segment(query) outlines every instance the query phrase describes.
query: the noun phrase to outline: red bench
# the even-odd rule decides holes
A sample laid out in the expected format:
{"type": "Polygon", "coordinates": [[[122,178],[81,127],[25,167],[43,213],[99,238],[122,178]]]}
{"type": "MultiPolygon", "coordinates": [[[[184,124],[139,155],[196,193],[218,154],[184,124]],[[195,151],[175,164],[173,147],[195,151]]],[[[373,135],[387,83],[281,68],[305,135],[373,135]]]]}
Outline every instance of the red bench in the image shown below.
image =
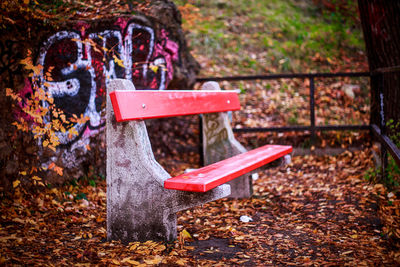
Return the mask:
{"type": "MultiPolygon", "coordinates": [[[[110,93],[110,97],[117,122],[136,120],[141,120],[166,117],[232,111],[241,109],[238,94],[234,91],[153,91],[148,90],[142,91],[120,91],[118,90],[110,93]]],[[[164,181],[164,188],[169,189],[197,192],[205,192],[262,166],[286,155],[292,152],[292,146],[270,145],[266,145],[258,148],[209,165],[191,172],[168,179],[164,181]]]]}
{"type": "Polygon", "coordinates": [[[226,197],[235,198],[246,198],[252,195],[252,178],[246,173],[291,152],[291,146],[264,146],[248,152],[234,137],[227,111],[240,109],[238,93],[221,91],[217,83],[208,82],[203,85],[201,91],[136,91],[134,86],[129,80],[115,79],[107,83],[106,128],[107,156],[107,236],[109,240],[120,240],[125,243],[148,240],[173,240],[177,238],[176,212],[226,197]],[[183,115],[202,114],[204,162],[209,166],[172,178],[159,163],[155,160],[144,120],[148,119],[183,115]]]}

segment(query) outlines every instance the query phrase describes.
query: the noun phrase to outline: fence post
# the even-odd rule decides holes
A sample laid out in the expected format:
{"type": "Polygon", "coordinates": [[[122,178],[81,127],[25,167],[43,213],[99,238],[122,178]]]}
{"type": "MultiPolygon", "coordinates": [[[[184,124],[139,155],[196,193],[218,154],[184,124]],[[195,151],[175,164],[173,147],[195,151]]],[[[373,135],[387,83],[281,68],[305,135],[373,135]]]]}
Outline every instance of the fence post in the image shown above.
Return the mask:
{"type": "MultiPolygon", "coordinates": [[[[381,135],[383,136],[387,134],[386,128],[386,124],[384,108],[384,94],[383,90],[384,84],[384,73],[379,73],[378,76],[378,93],[379,101],[378,99],[379,104],[380,120],[380,127],[381,135]]],[[[381,179],[382,183],[386,178],[387,174],[388,159],[388,155],[387,150],[383,144],[381,142],[381,173],[382,171],[381,179]]]]}
{"type": "Polygon", "coordinates": [[[314,76],[311,76],[309,77],[310,81],[310,117],[311,135],[311,144],[315,144],[316,140],[315,118],[315,91],[314,76]]]}

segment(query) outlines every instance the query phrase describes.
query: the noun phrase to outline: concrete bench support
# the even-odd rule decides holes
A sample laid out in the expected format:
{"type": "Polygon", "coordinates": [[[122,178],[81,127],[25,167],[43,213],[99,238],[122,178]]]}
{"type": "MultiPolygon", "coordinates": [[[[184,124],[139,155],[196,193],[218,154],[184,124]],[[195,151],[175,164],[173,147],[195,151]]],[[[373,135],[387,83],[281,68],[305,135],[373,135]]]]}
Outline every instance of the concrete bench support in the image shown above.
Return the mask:
{"type": "Polygon", "coordinates": [[[120,240],[125,243],[134,241],[155,240],[175,240],[177,235],[176,224],[176,212],[206,203],[230,195],[230,186],[226,184],[217,187],[205,193],[186,192],[164,189],[164,181],[171,177],[158,163],[154,157],[144,121],[116,122],[109,95],[113,90],[135,90],[133,84],[129,81],[117,79],[111,81],[108,85],[106,114],[107,124],[106,129],[107,143],[107,240],[120,240]]]}
{"type": "MultiPolygon", "coordinates": [[[[227,111],[218,113],[203,114],[202,118],[203,130],[203,142],[204,164],[208,165],[242,153],[247,151],[234,137],[227,111]]],[[[231,186],[231,193],[230,198],[248,198],[252,196],[252,183],[251,174],[246,174],[227,183],[231,186]]],[[[202,90],[221,90],[217,82],[207,82],[202,85],[202,90]]]]}

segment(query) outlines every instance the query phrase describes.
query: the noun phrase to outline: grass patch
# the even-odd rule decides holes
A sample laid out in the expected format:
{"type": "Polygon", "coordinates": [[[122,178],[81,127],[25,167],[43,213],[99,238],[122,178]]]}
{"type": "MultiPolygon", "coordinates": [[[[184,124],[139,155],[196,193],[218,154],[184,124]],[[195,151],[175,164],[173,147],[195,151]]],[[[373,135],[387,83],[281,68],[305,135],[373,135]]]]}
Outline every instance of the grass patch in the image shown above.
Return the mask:
{"type": "MultiPolygon", "coordinates": [[[[324,70],[325,65],[329,65],[329,61],[342,55],[344,50],[355,52],[365,50],[360,25],[355,21],[348,19],[339,12],[323,10],[311,1],[305,0],[257,0],[247,1],[235,0],[225,1],[221,0],[215,1],[174,1],[179,7],[191,5],[196,13],[195,21],[187,33],[187,37],[195,56],[206,57],[218,64],[231,66],[235,74],[247,74],[269,72],[303,72],[324,70]],[[315,54],[325,60],[315,60],[315,54]],[[226,56],[227,52],[238,56],[226,56]]],[[[208,69],[205,73],[213,71],[208,69]]]]}

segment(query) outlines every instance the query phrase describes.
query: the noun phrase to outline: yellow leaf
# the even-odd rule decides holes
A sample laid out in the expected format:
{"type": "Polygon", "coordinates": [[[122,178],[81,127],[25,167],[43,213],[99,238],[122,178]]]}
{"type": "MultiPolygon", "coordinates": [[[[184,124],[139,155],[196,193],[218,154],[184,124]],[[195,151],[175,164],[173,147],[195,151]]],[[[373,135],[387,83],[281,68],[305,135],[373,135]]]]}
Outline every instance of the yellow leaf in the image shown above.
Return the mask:
{"type": "Polygon", "coordinates": [[[121,262],[122,263],[128,263],[132,265],[139,265],[141,264],[137,261],[133,260],[129,257],[128,258],[124,258],[121,262]]]}
{"type": "Polygon", "coordinates": [[[59,167],[56,167],[55,170],[56,171],[58,175],[63,176],[63,168],[59,167]]]}
{"type": "Polygon", "coordinates": [[[77,118],[77,123],[82,124],[83,124],[89,120],[90,118],[87,116],[84,117],[82,113],[81,116],[78,120],[77,118]]]}
{"type": "Polygon", "coordinates": [[[166,248],[166,246],[164,245],[158,245],[155,249],[156,251],[160,252],[165,250],[166,248]]]}
{"type": "Polygon", "coordinates": [[[20,171],[20,174],[25,176],[27,173],[26,171],[22,171],[21,173],[20,171]]]}
{"type": "Polygon", "coordinates": [[[129,249],[131,251],[135,250],[139,245],[140,244],[135,242],[129,249]]]}
{"type": "Polygon", "coordinates": [[[172,251],[168,254],[171,256],[178,256],[179,255],[176,251],[172,251]]]}
{"type": "Polygon", "coordinates": [[[353,251],[351,250],[344,252],[340,255],[347,255],[353,253],[353,251]]]}
{"type": "Polygon", "coordinates": [[[184,238],[187,239],[192,239],[192,238],[189,232],[185,229],[183,230],[182,231],[180,235],[184,238]]]}
{"type": "Polygon", "coordinates": [[[30,1],[31,0],[24,0],[24,4],[28,5],[30,1]]]}
{"type": "Polygon", "coordinates": [[[44,140],[43,143],[43,147],[47,147],[49,143],[49,141],[48,140],[44,140]]]}
{"type": "Polygon", "coordinates": [[[77,240],[82,239],[82,236],[77,236],[73,239],[72,240],[72,241],[76,241],[77,240]]]}
{"type": "Polygon", "coordinates": [[[13,94],[13,90],[10,88],[6,88],[6,96],[12,96],[13,94]]]}
{"type": "Polygon", "coordinates": [[[17,222],[23,224],[27,223],[23,220],[19,218],[15,218],[11,221],[17,222]]]}
{"type": "Polygon", "coordinates": [[[13,183],[13,188],[16,188],[21,182],[19,180],[15,180],[13,183]]]}
{"type": "Polygon", "coordinates": [[[51,192],[57,195],[59,194],[59,192],[57,188],[53,188],[52,187],[51,192]]]}
{"type": "Polygon", "coordinates": [[[37,176],[33,176],[32,179],[36,181],[40,181],[43,179],[37,176]]]}
{"type": "Polygon", "coordinates": [[[11,88],[6,88],[6,96],[10,96],[13,100],[18,100],[16,101],[21,102],[19,98],[21,98],[16,94],[15,94],[11,88]]]}
{"type": "Polygon", "coordinates": [[[186,261],[182,259],[180,259],[176,261],[176,265],[177,264],[181,266],[185,266],[186,265],[186,261]]]}
{"type": "Polygon", "coordinates": [[[154,73],[157,73],[159,66],[154,65],[150,65],[149,69],[150,68],[154,73]]]}
{"type": "Polygon", "coordinates": [[[116,265],[120,265],[120,262],[114,259],[113,258],[112,263],[116,265]]]}
{"type": "Polygon", "coordinates": [[[26,65],[25,66],[26,69],[31,69],[33,67],[32,64],[32,60],[28,55],[28,57],[20,61],[20,64],[26,65]]]}
{"type": "Polygon", "coordinates": [[[162,257],[157,255],[158,256],[156,256],[152,259],[146,260],[145,258],[144,262],[147,264],[151,265],[155,265],[160,264],[163,258],[162,257]]]}
{"type": "Polygon", "coordinates": [[[123,65],[123,60],[119,59],[116,55],[113,55],[113,56],[115,63],[121,67],[125,68],[124,63],[123,65]]]}

